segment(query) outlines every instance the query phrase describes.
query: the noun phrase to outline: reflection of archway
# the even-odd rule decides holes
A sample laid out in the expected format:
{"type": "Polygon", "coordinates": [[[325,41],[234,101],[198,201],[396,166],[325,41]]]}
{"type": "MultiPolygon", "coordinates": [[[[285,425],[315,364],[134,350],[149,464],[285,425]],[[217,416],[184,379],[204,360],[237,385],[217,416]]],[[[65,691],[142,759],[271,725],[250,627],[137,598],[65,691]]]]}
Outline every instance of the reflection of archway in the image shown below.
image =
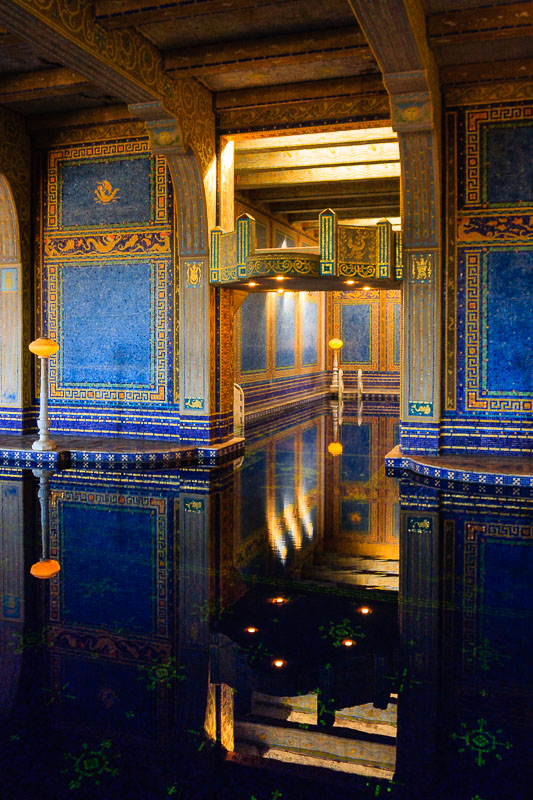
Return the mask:
{"type": "Polygon", "coordinates": [[[0,173],[0,318],[1,322],[0,343],[0,406],[6,408],[5,416],[7,420],[12,416],[7,409],[19,409],[23,406],[22,399],[22,275],[18,218],[11,188],[5,176],[0,173]]]}

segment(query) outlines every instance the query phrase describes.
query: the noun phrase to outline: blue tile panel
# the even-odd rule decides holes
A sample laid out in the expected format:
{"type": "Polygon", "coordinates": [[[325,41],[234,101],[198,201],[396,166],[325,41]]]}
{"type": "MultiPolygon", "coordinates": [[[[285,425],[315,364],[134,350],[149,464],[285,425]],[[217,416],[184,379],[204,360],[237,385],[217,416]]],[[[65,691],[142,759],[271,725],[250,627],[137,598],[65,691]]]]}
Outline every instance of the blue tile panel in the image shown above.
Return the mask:
{"type": "Polygon", "coordinates": [[[393,365],[400,367],[401,329],[401,302],[394,303],[393,314],[393,365]]]}
{"type": "Polygon", "coordinates": [[[276,341],[275,364],[276,368],[287,368],[294,367],[295,363],[295,298],[293,294],[276,295],[275,313],[276,327],[275,343],[276,341]]]}
{"type": "Polygon", "coordinates": [[[350,305],[346,303],[341,306],[341,338],[344,343],[342,354],[342,364],[370,364],[372,360],[371,321],[371,304],[365,304],[350,305]]]}
{"type": "Polygon", "coordinates": [[[315,302],[307,302],[304,300],[302,304],[301,321],[301,326],[302,348],[301,352],[302,358],[302,365],[307,366],[316,365],[318,362],[318,304],[315,302]]]}
{"type": "Polygon", "coordinates": [[[486,166],[486,177],[484,183],[486,200],[492,205],[518,205],[533,203],[533,125],[498,124],[486,128],[484,146],[484,162],[486,166]]]}
{"type": "Polygon", "coordinates": [[[152,218],[153,176],[151,170],[151,156],[147,153],[132,159],[127,155],[120,157],[105,157],[75,160],[75,158],[62,160],[58,166],[59,192],[59,221],[63,228],[76,228],[81,229],[113,225],[128,226],[144,223],[152,218]]]}
{"type": "Polygon", "coordinates": [[[485,275],[487,299],[482,306],[483,358],[481,364],[482,394],[500,394],[519,393],[533,398],[533,317],[531,305],[531,294],[533,287],[533,251],[505,251],[490,251],[486,258],[485,275]]]}
{"type": "Polygon", "coordinates": [[[442,415],[441,450],[445,453],[479,452],[521,455],[533,452],[532,414],[533,410],[533,328],[530,297],[533,284],[533,248],[531,241],[533,114],[532,102],[500,103],[447,109],[448,150],[446,160],[451,200],[447,208],[448,243],[446,287],[448,294],[443,325],[445,334],[446,362],[444,371],[445,401],[442,415]],[[449,374],[456,376],[450,388],[446,388],[449,374]],[[454,287],[451,301],[449,287],[454,287]]]}
{"type": "Polygon", "coordinates": [[[229,420],[199,418],[190,425],[185,417],[180,417],[177,378],[177,331],[173,244],[173,202],[172,187],[164,157],[151,155],[145,138],[83,143],[75,147],[52,148],[47,154],[42,255],[43,330],[58,341],[60,349],[49,365],[51,433],[157,438],[162,437],[188,444],[196,424],[201,432],[200,440],[229,425],[229,420]]]}
{"type": "Polygon", "coordinates": [[[249,295],[241,307],[241,372],[247,373],[265,370],[267,365],[266,361],[267,313],[266,309],[267,295],[262,293],[249,295]]]}
{"type": "Polygon", "coordinates": [[[120,387],[150,388],[155,382],[155,317],[152,312],[153,305],[152,288],[156,283],[149,261],[84,265],[72,264],[62,270],[62,313],[61,340],[63,344],[60,354],[62,384],[109,385],[120,387]]]}

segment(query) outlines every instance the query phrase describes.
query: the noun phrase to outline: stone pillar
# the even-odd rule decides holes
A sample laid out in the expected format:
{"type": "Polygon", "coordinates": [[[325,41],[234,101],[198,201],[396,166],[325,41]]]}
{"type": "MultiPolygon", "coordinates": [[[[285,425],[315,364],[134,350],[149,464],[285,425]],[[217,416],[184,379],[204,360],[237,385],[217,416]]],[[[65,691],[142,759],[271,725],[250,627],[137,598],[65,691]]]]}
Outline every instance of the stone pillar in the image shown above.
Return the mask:
{"type": "Polygon", "coordinates": [[[441,359],[441,302],[440,159],[440,96],[437,66],[428,45],[424,8],[419,0],[348,0],[383,72],[384,82],[390,96],[392,128],[398,132],[401,163],[404,285],[402,295],[401,435],[399,444],[404,453],[438,454],[441,413],[440,383],[441,359]]]}
{"type": "Polygon", "coordinates": [[[232,436],[232,393],[233,375],[227,360],[230,356],[233,314],[228,290],[213,288],[209,282],[208,212],[203,179],[195,156],[184,148],[182,132],[179,121],[171,117],[160,102],[131,105],[130,110],[146,122],[152,152],[165,154],[174,187],[178,250],[177,268],[179,279],[179,373],[180,437],[183,444],[213,444],[225,442],[232,436]]]}

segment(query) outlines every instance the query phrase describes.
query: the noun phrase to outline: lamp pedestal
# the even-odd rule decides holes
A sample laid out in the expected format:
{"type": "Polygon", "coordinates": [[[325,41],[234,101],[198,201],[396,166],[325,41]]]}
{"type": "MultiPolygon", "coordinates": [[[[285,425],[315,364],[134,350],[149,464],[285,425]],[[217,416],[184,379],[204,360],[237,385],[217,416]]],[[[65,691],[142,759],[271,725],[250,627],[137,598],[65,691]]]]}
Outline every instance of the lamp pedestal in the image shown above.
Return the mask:
{"type": "Polygon", "coordinates": [[[338,369],[338,358],[337,351],[336,348],[333,352],[333,371],[332,382],[329,390],[333,393],[338,393],[339,388],[338,369]]]}
{"type": "Polygon", "coordinates": [[[38,356],[40,360],[41,364],[40,397],[40,409],[38,421],[39,439],[32,443],[32,449],[36,451],[54,451],[57,447],[56,443],[49,439],[48,395],[48,382],[47,377],[48,357],[38,356]]]}

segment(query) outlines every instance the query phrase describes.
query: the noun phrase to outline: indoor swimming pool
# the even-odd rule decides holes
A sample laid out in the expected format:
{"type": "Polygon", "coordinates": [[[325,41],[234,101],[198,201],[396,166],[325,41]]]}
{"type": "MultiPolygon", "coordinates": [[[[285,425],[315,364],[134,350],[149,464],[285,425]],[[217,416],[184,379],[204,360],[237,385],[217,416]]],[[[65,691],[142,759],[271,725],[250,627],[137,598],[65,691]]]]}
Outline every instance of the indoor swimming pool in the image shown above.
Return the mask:
{"type": "Polygon", "coordinates": [[[159,800],[230,798],[237,800],[313,800],[317,798],[433,798],[447,800],[497,800],[530,798],[532,781],[533,649],[531,644],[533,568],[533,497],[530,489],[507,482],[478,486],[405,474],[396,479],[385,474],[385,455],[398,444],[398,418],[389,404],[332,406],[325,403],[247,428],[245,456],[218,468],[25,470],[12,466],[0,466],[0,573],[3,601],[0,631],[1,796],[14,800],[81,798],[159,800]],[[35,579],[30,570],[36,564],[52,564],[49,579],[35,579]]]}

